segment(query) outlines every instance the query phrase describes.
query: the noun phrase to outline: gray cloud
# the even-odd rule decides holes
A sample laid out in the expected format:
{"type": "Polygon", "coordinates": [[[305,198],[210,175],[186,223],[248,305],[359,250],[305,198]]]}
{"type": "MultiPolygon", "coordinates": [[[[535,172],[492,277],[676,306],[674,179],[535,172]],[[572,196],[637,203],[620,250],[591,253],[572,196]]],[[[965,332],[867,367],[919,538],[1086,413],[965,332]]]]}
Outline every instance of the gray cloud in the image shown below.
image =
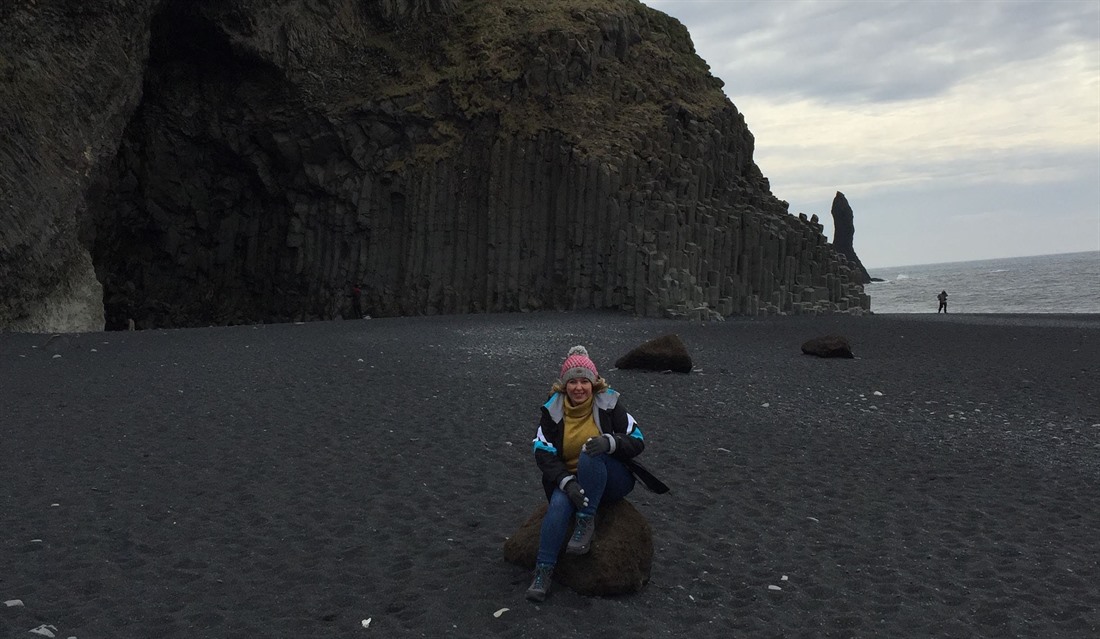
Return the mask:
{"type": "Polygon", "coordinates": [[[688,0],[648,0],[646,4],[673,15],[689,26],[700,53],[726,83],[727,91],[735,101],[738,95],[761,95],[788,100],[807,98],[827,102],[885,102],[935,96],[957,84],[994,68],[1037,59],[1074,42],[1094,43],[1100,40],[1100,3],[1085,1],[995,2],[825,1],[760,2],[756,1],[696,2],[688,0]]]}

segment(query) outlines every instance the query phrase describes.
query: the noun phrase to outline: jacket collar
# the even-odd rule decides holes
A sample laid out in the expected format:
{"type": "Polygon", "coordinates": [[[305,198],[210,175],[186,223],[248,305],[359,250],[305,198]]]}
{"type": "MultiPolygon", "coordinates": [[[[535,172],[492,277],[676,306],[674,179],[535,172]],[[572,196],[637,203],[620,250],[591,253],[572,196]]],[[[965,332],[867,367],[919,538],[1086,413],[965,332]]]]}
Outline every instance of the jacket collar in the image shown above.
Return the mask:
{"type": "MultiPolygon", "coordinates": [[[[545,408],[554,422],[561,422],[564,416],[564,403],[565,399],[564,394],[560,392],[555,392],[547,401],[544,405],[545,408]]],[[[611,410],[616,406],[620,393],[608,387],[606,390],[596,394],[593,400],[593,407],[600,410],[611,410]]]]}

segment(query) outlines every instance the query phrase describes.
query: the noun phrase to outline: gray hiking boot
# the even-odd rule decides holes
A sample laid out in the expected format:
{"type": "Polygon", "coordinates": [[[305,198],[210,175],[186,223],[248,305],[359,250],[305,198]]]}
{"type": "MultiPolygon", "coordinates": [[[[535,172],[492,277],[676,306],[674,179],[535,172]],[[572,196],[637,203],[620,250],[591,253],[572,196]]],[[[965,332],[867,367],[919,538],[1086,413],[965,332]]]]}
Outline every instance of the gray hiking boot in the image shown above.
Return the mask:
{"type": "Polygon", "coordinates": [[[550,588],[554,566],[553,564],[537,564],[534,571],[532,583],[526,592],[526,598],[531,601],[538,602],[544,601],[550,588]]]}
{"type": "Polygon", "coordinates": [[[566,549],[567,554],[579,555],[588,554],[596,527],[595,517],[577,514],[575,522],[574,530],[566,549]]]}

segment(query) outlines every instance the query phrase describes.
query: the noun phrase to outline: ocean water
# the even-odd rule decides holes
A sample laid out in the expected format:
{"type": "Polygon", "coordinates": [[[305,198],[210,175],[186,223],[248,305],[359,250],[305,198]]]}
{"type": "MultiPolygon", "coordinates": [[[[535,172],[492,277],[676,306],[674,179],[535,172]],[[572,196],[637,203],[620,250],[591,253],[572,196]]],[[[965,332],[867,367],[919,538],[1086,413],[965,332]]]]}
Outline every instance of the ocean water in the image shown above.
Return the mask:
{"type": "Polygon", "coordinates": [[[938,306],[937,296],[942,289],[948,292],[948,313],[1100,313],[1100,250],[1065,254],[868,269],[871,276],[885,281],[867,284],[864,291],[871,296],[871,311],[878,313],[936,313],[938,306]]]}

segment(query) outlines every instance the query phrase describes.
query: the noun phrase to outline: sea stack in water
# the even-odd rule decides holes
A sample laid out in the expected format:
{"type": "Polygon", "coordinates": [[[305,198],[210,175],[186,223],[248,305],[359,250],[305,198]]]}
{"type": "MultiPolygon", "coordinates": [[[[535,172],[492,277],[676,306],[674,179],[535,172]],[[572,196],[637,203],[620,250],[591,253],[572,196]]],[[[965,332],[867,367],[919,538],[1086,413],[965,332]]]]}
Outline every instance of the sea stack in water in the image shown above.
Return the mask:
{"type": "Polygon", "coordinates": [[[855,252],[853,244],[854,236],[854,213],[843,193],[838,191],[832,203],[831,212],[834,222],[834,233],[833,242],[834,248],[837,252],[846,256],[849,261],[854,267],[851,276],[864,278],[857,283],[864,284],[871,282],[871,278],[855,252]]]}

